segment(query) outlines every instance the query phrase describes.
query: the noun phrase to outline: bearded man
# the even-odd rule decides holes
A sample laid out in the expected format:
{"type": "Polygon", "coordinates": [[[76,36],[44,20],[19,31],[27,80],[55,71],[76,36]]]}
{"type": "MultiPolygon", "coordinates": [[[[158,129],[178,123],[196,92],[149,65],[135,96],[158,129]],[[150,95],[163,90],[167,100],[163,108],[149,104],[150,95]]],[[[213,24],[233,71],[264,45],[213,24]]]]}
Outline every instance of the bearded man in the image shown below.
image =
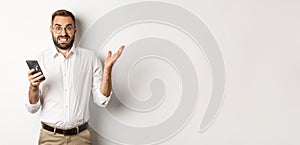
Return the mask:
{"type": "Polygon", "coordinates": [[[113,65],[121,54],[125,46],[121,46],[114,55],[110,50],[103,66],[97,54],[87,49],[76,47],[73,45],[75,37],[76,31],[75,16],[70,12],[66,10],[58,10],[52,14],[52,20],[50,29],[55,47],[44,51],[36,58],[42,68],[43,72],[34,73],[35,69],[31,69],[28,73],[29,88],[25,103],[26,108],[29,112],[34,113],[41,109],[40,118],[42,125],[40,132],[39,145],[61,145],[65,144],[76,145],[91,145],[91,137],[88,128],[88,122],[90,118],[89,109],[89,99],[91,98],[98,106],[105,107],[109,101],[112,90],[111,73],[113,65]],[[47,79],[42,80],[43,76],[47,79]]]}

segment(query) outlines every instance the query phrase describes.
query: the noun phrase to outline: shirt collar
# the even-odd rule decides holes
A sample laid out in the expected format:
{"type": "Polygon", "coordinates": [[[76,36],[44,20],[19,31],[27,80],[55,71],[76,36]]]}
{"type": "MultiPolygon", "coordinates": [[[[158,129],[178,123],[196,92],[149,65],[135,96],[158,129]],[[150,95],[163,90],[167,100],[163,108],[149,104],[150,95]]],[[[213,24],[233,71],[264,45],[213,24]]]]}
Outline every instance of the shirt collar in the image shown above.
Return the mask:
{"type": "MultiPolygon", "coordinates": [[[[57,49],[55,48],[50,50],[53,50],[51,52],[51,56],[53,56],[53,58],[54,58],[59,55],[59,53],[57,49]]],[[[73,45],[71,49],[70,50],[68,57],[73,54],[76,54],[76,49],[74,45],[73,45]]]]}

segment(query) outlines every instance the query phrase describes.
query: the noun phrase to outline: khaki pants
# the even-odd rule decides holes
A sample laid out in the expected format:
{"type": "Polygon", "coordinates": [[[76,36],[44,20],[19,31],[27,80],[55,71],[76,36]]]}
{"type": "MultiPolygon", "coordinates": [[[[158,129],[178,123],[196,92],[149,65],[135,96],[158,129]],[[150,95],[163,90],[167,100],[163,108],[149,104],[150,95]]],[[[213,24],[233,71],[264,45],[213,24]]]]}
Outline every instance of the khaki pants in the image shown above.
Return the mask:
{"type": "Polygon", "coordinates": [[[76,135],[69,136],[65,136],[62,134],[57,133],[55,134],[52,132],[46,130],[42,128],[40,131],[39,144],[40,145],[91,145],[91,138],[90,131],[87,129],[83,131],[76,135]]]}

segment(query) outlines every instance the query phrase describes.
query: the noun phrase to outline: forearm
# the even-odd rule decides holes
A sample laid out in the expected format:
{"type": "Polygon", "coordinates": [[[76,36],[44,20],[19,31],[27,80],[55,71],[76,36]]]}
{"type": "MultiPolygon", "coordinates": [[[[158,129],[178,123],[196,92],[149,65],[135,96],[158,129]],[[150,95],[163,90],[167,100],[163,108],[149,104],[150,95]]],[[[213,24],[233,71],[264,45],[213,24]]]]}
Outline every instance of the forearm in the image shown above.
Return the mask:
{"type": "Polygon", "coordinates": [[[100,90],[101,93],[105,96],[110,96],[112,89],[111,73],[113,65],[117,60],[118,58],[121,54],[125,46],[126,45],[122,45],[114,55],[113,53],[113,56],[111,51],[108,52],[108,55],[106,59],[105,58],[104,69],[102,79],[100,90]]]}
{"type": "Polygon", "coordinates": [[[36,104],[39,100],[39,88],[37,87],[33,87],[35,86],[30,85],[29,90],[29,100],[30,104],[36,104]]]}
{"type": "Polygon", "coordinates": [[[100,90],[100,91],[103,95],[108,97],[109,96],[110,96],[112,89],[111,74],[111,69],[104,69],[102,79],[100,90]]]}

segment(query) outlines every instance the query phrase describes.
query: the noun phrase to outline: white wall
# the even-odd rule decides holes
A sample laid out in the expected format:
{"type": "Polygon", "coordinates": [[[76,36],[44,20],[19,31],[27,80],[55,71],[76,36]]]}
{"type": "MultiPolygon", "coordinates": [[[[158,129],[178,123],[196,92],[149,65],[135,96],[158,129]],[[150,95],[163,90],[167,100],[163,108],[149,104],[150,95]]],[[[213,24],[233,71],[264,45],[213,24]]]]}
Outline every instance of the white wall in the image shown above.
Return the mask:
{"type": "MultiPolygon", "coordinates": [[[[299,55],[300,51],[300,2],[296,0],[203,0],[199,1],[185,0],[160,0],[178,6],[195,15],[206,25],[216,41],[222,54],[225,64],[226,88],[222,105],[216,118],[207,130],[200,132],[200,125],[202,121],[214,87],[211,63],[205,51],[198,49],[188,37],[167,25],[152,24],[144,22],[139,25],[135,25],[131,27],[123,27],[99,49],[99,54],[104,57],[100,49],[104,51],[110,49],[115,50],[118,45],[124,43],[128,45],[135,40],[151,36],[159,36],[176,43],[191,60],[197,74],[196,80],[199,85],[197,89],[199,98],[194,109],[190,118],[181,128],[166,138],[160,139],[157,144],[168,145],[197,145],[201,144],[208,145],[293,145],[300,144],[299,135],[300,123],[300,89],[300,59],[299,55]]],[[[1,86],[0,109],[0,145],[17,145],[21,144],[28,145],[36,144],[40,126],[39,113],[32,115],[25,111],[23,99],[27,94],[27,68],[25,60],[43,50],[53,46],[49,30],[51,14],[57,9],[64,8],[73,11],[79,21],[79,34],[76,39],[81,40],[97,21],[112,11],[119,10],[121,6],[142,1],[130,0],[107,0],[99,1],[93,0],[81,1],[77,0],[71,1],[52,0],[47,1],[33,0],[29,1],[19,0],[2,1],[0,5],[1,50],[0,57],[1,74],[0,79],[1,86]]],[[[147,127],[159,124],[171,117],[180,103],[184,99],[190,99],[186,96],[179,96],[177,91],[188,86],[181,86],[180,75],[176,69],[172,70],[169,64],[150,59],[150,62],[142,62],[154,68],[142,71],[148,67],[141,65],[134,70],[140,80],[147,76],[156,73],[151,71],[159,69],[160,79],[165,83],[165,97],[160,107],[147,112],[132,110],[125,107],[116,109],[121,92],[115,92],[120,95],[114,98],[107,110],[103,109],[98,112],[99,108],[94,108],[93,124],[97,124],[97,119],[107,112],[122,123],[132,127],[147,127]],[[160,68],[156,68],[159,64],[160,68]]],[[[141,100],[151,93],[146,88],[149,82],[137,82],[132,78],[133,84],[132,88],[141,100]]],[[[106,136],[102,133],[103,138],[96,134],[95,142],[99,144],[112,145],[119,143],[124,144],[130,142],[120,142],[112,136],[106,136]]],[[[135,54],[124,53],[123,62],[135,54]]],[[[119,130],[112,133],[121,134],[132,130],[119,130]]],[[[120,19],[126,19],[131,16],[119,14],[120,19]]],[[[115,71],[115,78],[121,75],[120,72],[115,71]]],[[[109,122],[105,119],[100,126],[109,122]]],[[[144,137],[142,134],[136,138],[144,137]]],[[[116,67],[121,67],[121,62],[116,67]]],[[[150,138],[148,143],[153,143],[150,138]]]]}

